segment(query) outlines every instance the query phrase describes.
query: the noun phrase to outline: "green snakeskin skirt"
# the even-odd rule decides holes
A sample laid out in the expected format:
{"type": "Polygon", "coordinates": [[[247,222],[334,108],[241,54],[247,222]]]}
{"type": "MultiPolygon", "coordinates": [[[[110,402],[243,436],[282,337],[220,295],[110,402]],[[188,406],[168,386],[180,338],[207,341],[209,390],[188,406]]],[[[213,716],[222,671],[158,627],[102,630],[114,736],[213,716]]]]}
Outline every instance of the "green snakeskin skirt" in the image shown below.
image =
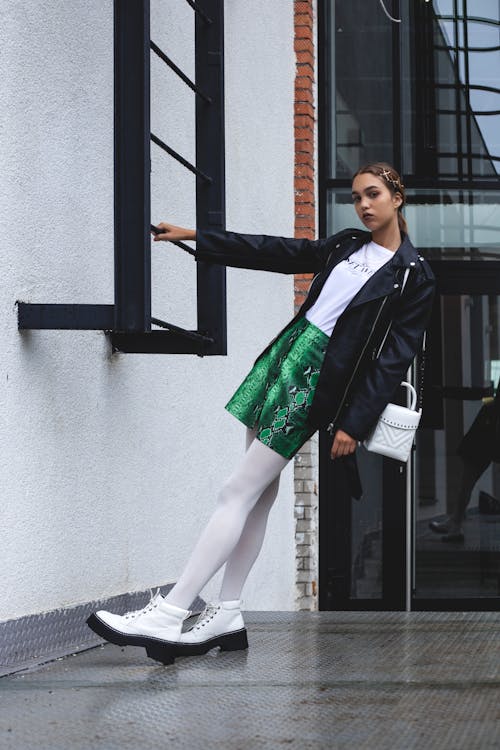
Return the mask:
{"type": "Polygon", "coordinates": [[[315,431],[307,423],[307,416],[314,394],[329,339],[327,335],[302,316],[275,341],[269,350],[260,358],[227,404],[226,409],[249,428],[257,428],[257,439],[285,458],[291,458],[315,431]]]}

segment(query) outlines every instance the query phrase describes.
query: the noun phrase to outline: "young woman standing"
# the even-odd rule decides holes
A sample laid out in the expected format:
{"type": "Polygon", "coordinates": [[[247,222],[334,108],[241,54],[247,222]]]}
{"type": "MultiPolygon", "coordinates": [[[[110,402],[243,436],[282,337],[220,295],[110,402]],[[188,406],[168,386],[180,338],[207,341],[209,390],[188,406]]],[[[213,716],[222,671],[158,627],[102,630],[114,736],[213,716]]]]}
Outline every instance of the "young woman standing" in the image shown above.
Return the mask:
{"type": "Polygon", "coordinates": [[[165,597],[157,593],[145,608],[121,616],[101,610],[88,619],[89,626],[107,640],[120,645],[143,645],[151,657],[170,664],[176,656],[205,653],[216,645],[226,650],[247,648],[246,631],[240,609],[242,587],[261,549],[269,511],[277,495],[280,472],[317,428],[327,427],[332,435],[331,458],[349,461],[393,396],[419,348],[430,315],[435,283],[431,269],[411,244],[401,211],[405,200],[404,187],[396,170],[387,163],[371,163],[361,168],[353,177],[352,194],[356,213],[368,231],[347,229],[331,237],[314,241],[216,230],[190,230],[162,222],[154,241],[197,240],[196,257],[201,260],[231,266],[289,273],[316,273],[307,298],[298,314],[260,355],[253,368],[225,407],[247,427],[247,449],[244,457],[221,490],[216,507],[176,584],[165,597]],[[182,623],[190,614],[189,605],[224,563],[225,567],[219,601],[208,605],[192,628],[182,633],[182,623]],[[391,319],[392,325],[379,357],[375,357],[391,319]],[[401,295],[401,278],[408,267],[411,273],[401,295]]]}

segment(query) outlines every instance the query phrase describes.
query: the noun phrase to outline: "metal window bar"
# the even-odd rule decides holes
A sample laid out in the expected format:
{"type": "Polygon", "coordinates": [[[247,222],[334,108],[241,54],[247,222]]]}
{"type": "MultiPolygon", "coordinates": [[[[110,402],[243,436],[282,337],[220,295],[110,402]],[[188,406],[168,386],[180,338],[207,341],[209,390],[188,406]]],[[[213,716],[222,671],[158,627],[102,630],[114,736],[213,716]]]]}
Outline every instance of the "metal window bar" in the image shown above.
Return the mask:
{"type": "Polygon", "coordinates": [[[434,16],[436,20],[456,21],[460,21],[464,23],[471,22],[479,23],[488,25],[499,26],[498,20],[493,19],[484,17],[472,16],[465,12],[465,14],[461,14],[457,12],[451,15],[449,14],[435,14],[434,16]]]}
{"type": "Polygon", "coordinates": [[[150,6],[148,0],[114,0],[114,95],[115,101],[114,146],[115,236],[115,330],[126,332],[145,332],[151,329],[151,249],[150,226],[150,53],[150,6]]]}
{"type": "MultiPolygon", "coordinates": [[[[196,4],[191,5],[196,12],[195,23],[195,84],[182,74],[181,78],[196,95],[196,164],[191,164],[152,132],[149,139],[196,176],[196,226],[211,226],[223,227],[225,223],[224,190],[223,65],[223,0],[206,0],[204,6],[206,13],[196,4]]],[[[124,336],[120,334],[112,334],[113,347],[122,351],[144,351],[148,341],[152,351],[176,352],[206,354],[226,354],[225,268],[205,263],[197,263],[197,289],[198,331],[187,331],[153,317],[150,322],[162,328],[162,331],[145,331],[143,335],[124,336]]],[[[149,40],[150,47],[169,65],[172,61],[160,48],[149,40]]],[[[186,243],[175,243],[191,254],[195,252],[186,243]]],[[[177,75],[183,71],[170,65],[177,75]]]]}
{"type": "Polygon", "coordinates": [[[181,241],[172,241],[171,240],[172,244],[176,245],[182,249],[186,252],[194,256],[196,256],[196,251],[188,245],[181,241]]]}
{"type": "Polygon", "coordinates": [[[457,89],[464,93],[471,90],[476,90],[490,92],[497,94],[500,93],[500,87],[489,86],[478,84],[469,84],[465,82],[458,81],[453,83],[446,83],[437,81],[432,83],[433,89],[453,90],[457,89]]]}
{"type": "MultiPolygon", "coordinates": [[[[488,153],[478,153],[472,152],[470,155],[472,159],[479,159],[489,161],[500,161],[500,156],[496,156],[488,153]]],[[[452,158],[457,156],[457,152],[453,152],[437,151],[437,156],[445,158],[446,157],[452,158]]],[[[458,156],[463,156],[463,152],[458,152],[458,156]]]]}
{"type": "Polygon", "coordinates": [[[192,89],[196,93],[203,98],[204,98],[207,103],[212,103],[212,99],[197,87],[182,71],[153,41],[150,42],[151,49],[180,77],[182,81],[192,89]]]}
{"type": "Polygon", "coordinates": [[[180,163],[187,169],[207,182],[212,182],[211,178],[189,162],[177,152],[166,144],[159,138],[151,132],[151,140],[155,143],[168,154],[178,161],[180,163]]]}
{"type": "MultiPolygon", "coordinates": [[[[186,0],[190,7],[208,24],[213,23],[213,20],[204,12],[202,8],[200,8],[199,4],[191,0],[186,0]]],[[[207,5],[207,3],[204,4],[207,5]]]]}
{"type": "MultiPolygon", "coordinates": [[[[196,226],[225,227],[225,192],[223,93],[223,0],[205,0],[203,9],[195,2],[187,1],[195,12],[195,83],[191,81],[150,38],[150,0],[114,0],[115,124],[115,305],[30,304],[18,302],[18,328],[101,330],[110,332],[114,349],[126,352],[226,354],[226,281],[225,268],[201,262],[197,263],[198,331],[189,331],[151,316],[150,160],[151,140],[196,176],[196,226]],[[150,131],[150,67],[151,49],[196,93],[196,165],[191,164],[150,131]],[[150,330],[153,324],[163,330],[150,330]]],[[[184,242],[174,243],[194,256],[196,252],[184,242]]]]}
{"type": "Polygon", "coordinates": [[[466,108],[458,109],[454,109],[436,108],[435,110],[436,114],[445,114],[454,115],[461,116],[459,115],[467,116],[471,115],[476,116],[476,115],[483,116],[496,116],[500,115],[500,110],[471,110],[466,108]]]}
{"type": "Polygon", "coordinates": [[[487,47],[476,47],[472,46],[466,47],[461,45],[457,45],[435,44],[434,47],[437,50],[444,51],[448,51],[473,52],[475,53],[480,52],[492,52],[500,50],[500,45],[493,46],[487,47]]]}
{"type": "Polygon", "coordinates": [[[210,337],[202,335],[196,331],[191,331],[183,329],[180,327],[175,325],[156,318],[152,316],[151,321],[152,325],[155,325],[161,328],[178,333],[192,339],[192,340],[205,342],[208,343],[214,343],[214,339],[210,337]]]}

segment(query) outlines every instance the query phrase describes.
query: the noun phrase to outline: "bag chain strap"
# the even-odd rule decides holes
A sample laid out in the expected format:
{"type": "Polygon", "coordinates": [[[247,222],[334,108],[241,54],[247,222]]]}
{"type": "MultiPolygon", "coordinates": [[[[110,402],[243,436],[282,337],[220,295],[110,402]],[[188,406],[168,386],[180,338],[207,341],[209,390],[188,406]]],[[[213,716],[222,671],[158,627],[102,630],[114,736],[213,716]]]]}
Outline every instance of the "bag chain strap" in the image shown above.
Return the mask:
{"type": "Polygon", "coordinates": [[[424,381],[425,368],[426,354],[426,345],[427,331],[425,330],[424,332],[420,357],[419,387],[418,396],[417,406],[417,410],[422,408],[423,401],[424,381]]]}

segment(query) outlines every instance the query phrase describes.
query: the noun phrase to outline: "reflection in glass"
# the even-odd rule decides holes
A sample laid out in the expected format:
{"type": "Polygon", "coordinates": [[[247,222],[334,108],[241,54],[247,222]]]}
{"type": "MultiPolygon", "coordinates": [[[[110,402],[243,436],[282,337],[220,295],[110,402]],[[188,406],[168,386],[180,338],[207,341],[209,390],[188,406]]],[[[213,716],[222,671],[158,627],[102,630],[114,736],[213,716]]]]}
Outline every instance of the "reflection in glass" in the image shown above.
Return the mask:
{"type": "Polygon", "coordinates": [[[403,59],[410,60],[410,75],[414,96],[403,112],[403,120],[410,120],[415,123],[414,157],[403,144],[403,172],[407,175],[460,179],[492,178],[500,172],[500,10],[497,0],[447,2],[436,0],[431,5],[404,0],[405,11],[412,17],[412,23],[401,28],[401,47],[414,52],[403,59]]]}
{"type": "Polygon", "coordinates": [[[415,593],[418,598],[463,598],[500,595],[500,462],[500,403],[499,382],[500,336],[499,297],[484,295],[449,295],[441,298],[441,360],[433,371],[442,371],[441,382],[431,384],[440,406],[428,416],[428,426],[417,432],[417,469],[415,547],[415,593]]]}
{"type": "Polygon", "coordinates": [[[382,553],[383,518],[382,473],[383,464],[382,457],[361,448],[357,452],[357,458],[361,481],[364,488],[369,488],[369,494],[360,501],[352,503],[351,530],[351,585],[350,598],[355,599],[380,599],[382,595],[382,572],[383,568],[382,553]]]}
{"type": "Polygon", "coordinates": [[[331,138],[331,152],[330,175],[337,178],[349,177],[363,163],[370,160],[392,159],[393,126],[392,93],[392,29],[378,4],[359,0],[348,2],[337,0],[329,5],[330,16],[329,21],[332,41],[330,69],[335,85],[332,89],[331,138]]]}
{"type": "MultiPolygon", "coordinates": [[[[462,260],[493,259],[500,259],[500,191],[444,190],[433,189],[425,190],[407,190],[407,203],[404,214],[408,222],[410,237],[414,245],[423,250],[426,257],[430,259],[462,260]]],[[[342,227],[351,226],[365,229],[354,213],[350,189],[342,188],[329,191],[328,198],[328,233],[332,234],[342,227]]]]}

